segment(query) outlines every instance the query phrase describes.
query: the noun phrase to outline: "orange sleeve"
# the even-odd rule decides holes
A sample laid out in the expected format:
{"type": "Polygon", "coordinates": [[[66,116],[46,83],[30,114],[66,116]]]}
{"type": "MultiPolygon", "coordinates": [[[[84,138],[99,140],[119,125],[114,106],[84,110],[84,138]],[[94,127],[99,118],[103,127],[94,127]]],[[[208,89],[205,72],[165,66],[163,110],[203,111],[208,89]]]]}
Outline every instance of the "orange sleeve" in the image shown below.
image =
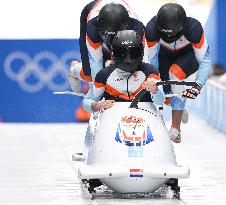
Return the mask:
{"type": "Polygon", "coordinates": [[[149,41],[149,43],[147,40],[147,44],[149,48],[154,46],[159,42],[157,41],[152,41],[154,42],[149,41]]]}
{"type": "Polygon", "coordinates": [[[97,88],[105,88],[105,85],[102,83],[94,82],[94,86],[97,88]]]}
{"type": "Polygon", "coordinates": [[[86,38],[90,46],[96,50],[101,46],[101,42],[95,43],[88,37],[88,36],[87,34],[86,38]]]}
{"type": "Polygon", "coordinates": [[[203,46],[205,37],[204,38],[204,33],[203,31],[202,36],[200,42],[195,44],[196,43],[192,43],[193,47],[197,48],[198,49],[199,49],[203,46]]]}
{"type": "Polygon", "coordinates": [[[160,75],[155,74],[151,74],[147,77],[150,78],[154,79],[158,81],[161,80],[160,77],[160,75]]]}

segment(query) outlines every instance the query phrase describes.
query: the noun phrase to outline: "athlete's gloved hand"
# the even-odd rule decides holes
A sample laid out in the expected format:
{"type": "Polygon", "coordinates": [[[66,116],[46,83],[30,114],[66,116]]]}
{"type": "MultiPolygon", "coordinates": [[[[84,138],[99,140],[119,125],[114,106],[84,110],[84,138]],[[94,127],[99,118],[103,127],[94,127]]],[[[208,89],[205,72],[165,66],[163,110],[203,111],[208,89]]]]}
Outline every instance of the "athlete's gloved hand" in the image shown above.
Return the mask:
{"type": "Polygon", "coordinates": [[[103,101],[94,102],[91,104],[92,110],[95,112],[99,111],[103,111],[110,108],[114,105],[115,101],[113,100],[101,100],[103,101]]]}
{"type": "Polygon", "coordinates": [[[142,89],[144,89],[154,94],[157,93],[158,89],[157,84],[156,86],[157,80],[153,79],[148,79],[147,81],[142,84],[142,89]]]}
{"type": "Polygon", "coordinates": [[[202,87],[201,85],[197,83],[197,85],[192,87],[191,89],[186,89],[186,92],[185,90],[182,96],[184,98],[195,99],[200,93],[202,87]]]}
{"type": "Polygon", "coordinates": [[[81,81],[76,75],[74,71],[75,71],[75,67],[77,63],[78,65],[78,61],[74,61],[76,60],[72,61],[71,60],[71,64],[69,72],[69,83],[72,90],[72,91],[77,92],[79,92],[80,94],[81,90],[80,92],[81,88],[81,81]]]}

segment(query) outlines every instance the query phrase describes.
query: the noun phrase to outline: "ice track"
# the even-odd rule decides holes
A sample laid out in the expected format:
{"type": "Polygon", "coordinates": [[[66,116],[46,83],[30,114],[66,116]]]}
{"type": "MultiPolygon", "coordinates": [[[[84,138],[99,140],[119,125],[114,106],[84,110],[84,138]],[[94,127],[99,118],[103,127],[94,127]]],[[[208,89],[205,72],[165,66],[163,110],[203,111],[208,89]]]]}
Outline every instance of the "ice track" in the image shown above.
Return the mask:
{"type": "Polygon", "coordinates": [[[77,177],[77,170],[78,162],[71,162],[71,154],[76,151],[81,153],[82,149],[83,139],[87,124],[8,124],[4,123],[0,124],[0,204],[5,205],[24,205],[28,204],[47,205],[115,205],[139,204],[142,205],[171,205],[186,204],[191,205],[195,204],[199,205],[204,204],[217,204],[221,205],[226,204],[226,136],[217,131],[200,119],[193,116],[191,116],[189,123],[183,127],[183,135],[182,143],[174,145],[177,156],[178,163],[190,165],[191,173],[191,178],[178,181],[181,187],[181,200],[172,199],[168,190],[165,195],[163,190],[161,194],[126,195],[122,196],[113,194],[104,188],[98,191],[103,193],[92,201],[83,197],[77,177]]]}

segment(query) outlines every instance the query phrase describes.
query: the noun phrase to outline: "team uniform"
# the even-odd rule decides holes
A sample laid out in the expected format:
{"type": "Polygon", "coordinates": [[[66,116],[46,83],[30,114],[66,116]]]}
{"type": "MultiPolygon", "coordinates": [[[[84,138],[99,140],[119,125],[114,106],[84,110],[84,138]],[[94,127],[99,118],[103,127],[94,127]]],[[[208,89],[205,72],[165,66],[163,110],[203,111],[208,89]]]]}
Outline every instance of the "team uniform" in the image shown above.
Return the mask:
{"type": "Polygon", "coordinates": [[[181,122],[188,122],[188,114],[185,108],[185,99],[195,99],[199,94],[209,75],[211,68],[211,63],[208,44],[204,34],[202,26],[199,21],[191,17],[187,17],[186,12],[181,5],[174,3],[167,3],[160,8],[156,16],[151,19],[146,26],[145,33],[147,41],[149,57],[149,62],[153,63],[159,68],[160,74],[162,80],[189,81],[195,81],[197,84],[187,89],[182,86],[173,85],[164,87],[165,93],[170,93],[181,94],[181,97],[174,96],[166,103],[171,103],[172,109],[172,122],[169,134],[173,142],[180,143],[181,141],[181,127],[180,129],[181,122]]]}
{"type": "MultiPolygon", "coordinates": [[[[151,65],[146,63],[142,63],[137,70],[132,73],[128,72],[125,72],[120,69],[115,66],[117,65],[111,65],[100,71],[98,73],[96,76],[93,87],[92,92],[84,98],[83,104],[86,111],[93,112],[91,106],[94,101],[98,101],[103,98],[106,100],[113,100],[117,102],[130,101],[134,99],[136,95],[142,88],[142,84],[148,80],[152,80],[159,81],[160,79],[159,73],[157,69],[151,65]]],[[[158,90],[156,94],[151,94],[148,92],[142,97],[141,102],[153,102],[157,104],[162,104],[165,100],[165,96],[162,91],[158,90]]]]}
{"type": "MultiPolygon", "coordinates": [[[[203,86],[208,78],[211,67],[211,63],[208,44],[204,34],[203,29],[199,21],[193,18],[187,17],[186,21],[186,25],[180,38],[174,42],[167,43],[161,38],[157,29],[157,18],[153,17],[147,25],[145,30],[148,48],[149,58],[149,62],[153,64],[159,68],[160,75],[162,80],[183,80],[191,78],[195,76],[195,81],[203,86]]],[[[172,109],[177,110],[183,110],[185,105],[185,100],[174,96],[171,100],[172,109]]],[[[175,86],[171,86],[171,88],[169,87],[164,87],[164,91],[168,93],[172,90],[173,93],[182,92],[181,87],[175,86]]]]}
{"type": "Polygon", "coordinates": [[[112,60],[112,56],[110,46],[105,43],[101,37],[99,28],[98,27],[98,16],[102,8],[106,5],[111,3],[120,4],[125,7],[128,12],[129,16],[128,28],[127,29],[136,31],[142,38],[144,35],[144,27],[142,23],[138,19],[136,15],[129,6],[124,0],[100,0],[98,1],[93,1],[87,5],[86,5],[81,14],[80,24],[80,38],[79,40],[80,44],[80,48],[82,63],[75,64],[71,69],[72,71],[72,76],[88,82],[92,82],[95,78],[97,72],[107,65],[108,60],[112,60]]]}

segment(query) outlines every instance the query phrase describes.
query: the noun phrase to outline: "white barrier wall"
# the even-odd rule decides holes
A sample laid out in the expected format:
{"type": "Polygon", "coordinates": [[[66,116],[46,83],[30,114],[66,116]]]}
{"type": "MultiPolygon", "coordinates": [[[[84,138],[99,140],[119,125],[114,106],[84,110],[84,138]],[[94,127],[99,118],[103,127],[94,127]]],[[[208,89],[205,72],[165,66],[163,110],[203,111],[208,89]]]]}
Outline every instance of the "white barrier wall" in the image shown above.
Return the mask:
{"type": "Polygon", "coordinates": [[[191,102],[189,108],[196,113],[207,120],[207,122],[219,130],[225,133],[226,133],[226,106],[225,108],[226,102],[226,87],[222,85],[215,80],[213,79],[209,79],[202,91],[201,95],[198,97],[196,101],[191,102]]]}

